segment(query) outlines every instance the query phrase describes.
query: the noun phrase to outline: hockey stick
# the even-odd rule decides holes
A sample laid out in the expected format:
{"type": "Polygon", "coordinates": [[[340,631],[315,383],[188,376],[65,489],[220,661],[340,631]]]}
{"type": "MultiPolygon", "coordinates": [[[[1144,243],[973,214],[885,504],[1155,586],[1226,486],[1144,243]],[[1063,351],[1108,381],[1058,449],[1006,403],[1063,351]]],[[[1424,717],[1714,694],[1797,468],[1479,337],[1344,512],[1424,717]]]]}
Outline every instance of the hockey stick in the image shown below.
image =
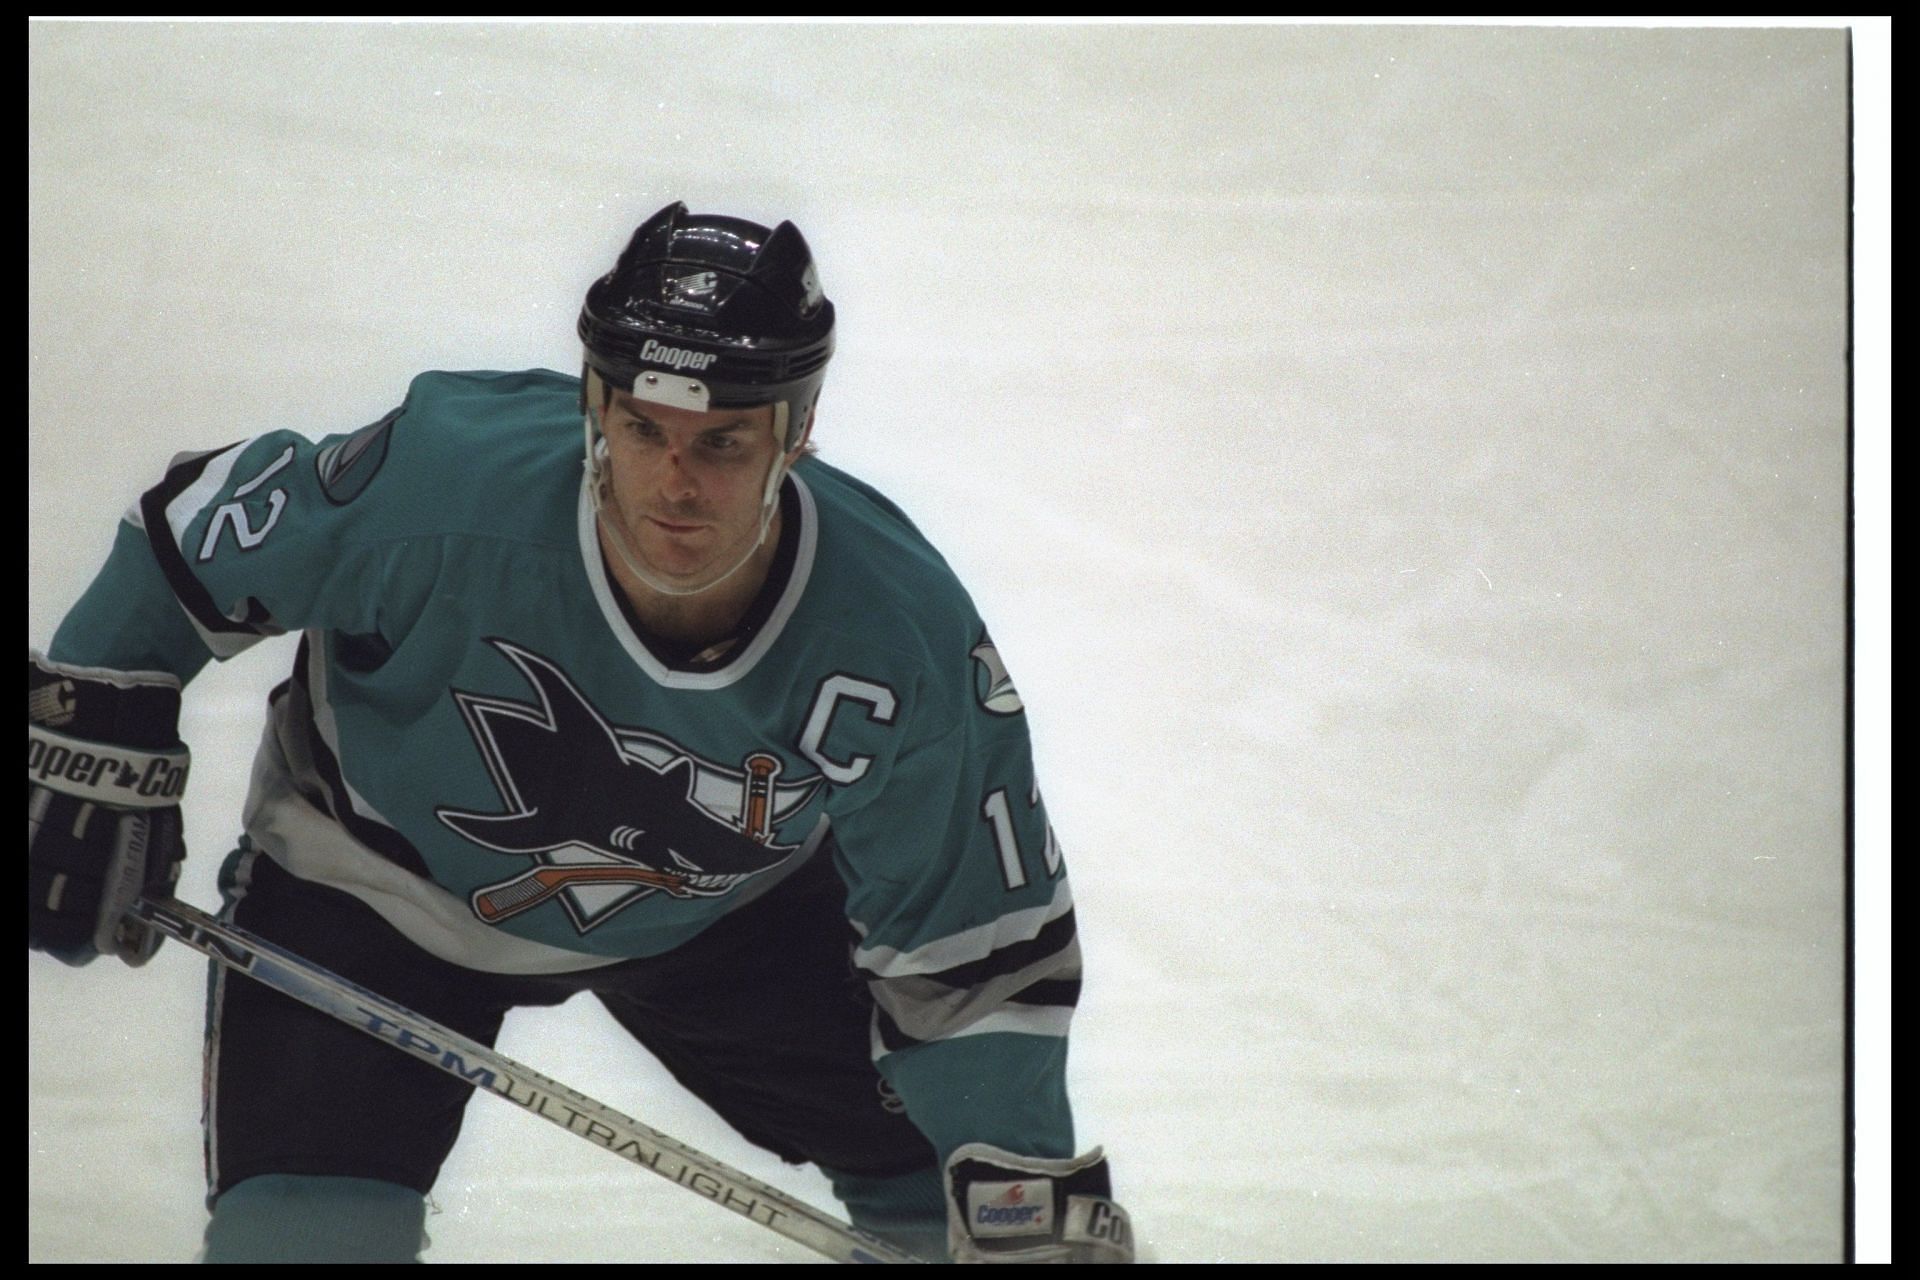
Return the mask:
{"type": "Polygon", "coordinates": [[[494,1051],[250,933],[173,899],[137,900],[128,915],[272,989],[383,1040],[429,1064],[512,1103],[833,1260],[864,1263],[921,1261],[887,1244],[494,1051]]]}
{"type": "Polygon", "coordinates": [[[646,885],[661,889],[676,897],[686,897],[687,877],[634,865],[618,864],[562,865],[537,866],[508,880],[475,891],[472,900],[476,912],[485,923],[494,924],[542,904],[556,894],[577,884],[601,884],[646,885]]]}

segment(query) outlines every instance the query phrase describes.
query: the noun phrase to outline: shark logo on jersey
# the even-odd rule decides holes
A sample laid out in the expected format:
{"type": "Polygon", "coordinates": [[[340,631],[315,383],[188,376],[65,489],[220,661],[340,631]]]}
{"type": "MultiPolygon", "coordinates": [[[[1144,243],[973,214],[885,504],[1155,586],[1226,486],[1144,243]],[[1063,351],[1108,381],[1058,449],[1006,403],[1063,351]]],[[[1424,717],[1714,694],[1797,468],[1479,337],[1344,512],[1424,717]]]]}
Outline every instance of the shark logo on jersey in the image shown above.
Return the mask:
{"type": "Polygon", "coordinates": [[[1010,716],[1023,712],[1023,703],[990,637],[982,632],[981,641],[971,650],[971,656],[980,669],[975,672],[975,686],[976,698],[984,709],[995,715],[1010,716]]]}
{"type": "Polygon", "coordinates": [[[490,850],[531,859],[533,865],[474,891],[469,900],[478,918],[493,925],[557,897],[581,934],[634,903],[661,891],[680,898],[719,896],[784,862],[799,846],[774,839],[779,825],[805,807],[823,785],[819,777],[782,782],[783,763],[773,752],[751,751],[736,769],[703,759],[660,734],[612,725],[555,663],[507,641],[491,637],[488,642],[518,668],[538,697],[533,704],[457,690],[453,693],[506,810],[489,814],[438,806],[434,813],[450,830],[490,850]]]}

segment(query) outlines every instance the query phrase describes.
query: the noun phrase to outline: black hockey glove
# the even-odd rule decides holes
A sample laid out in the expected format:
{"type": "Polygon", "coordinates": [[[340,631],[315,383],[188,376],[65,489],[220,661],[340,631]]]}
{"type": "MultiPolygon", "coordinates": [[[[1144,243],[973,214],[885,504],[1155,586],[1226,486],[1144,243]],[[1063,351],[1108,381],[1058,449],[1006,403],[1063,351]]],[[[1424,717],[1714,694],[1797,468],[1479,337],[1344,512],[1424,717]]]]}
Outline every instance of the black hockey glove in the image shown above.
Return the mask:
{"type": "Polygon", "coordinates": [[[184,855],[180,803],[190,758],[177,733],[181,696],[179,680],[162,672],[122,672],[58,664],[29,649],[29,946],[79,966],[104,953],[116,954],[130,965],[144,964],[159,946],[160,935],[122,918],[138,895],[170,896],[184,855]]]}
{"type": "Polygon", "coordinates": [[[949,1253],[955,1263],[1133,1263],[1134,1253],[1129,1217],[1112,1199],[1108,1167],[1100,1148],[1073,1159],[1057,1160],[1018,1156],[985,1144],[972,1143],[957,1148],[946,1163],[949,1253]]]}

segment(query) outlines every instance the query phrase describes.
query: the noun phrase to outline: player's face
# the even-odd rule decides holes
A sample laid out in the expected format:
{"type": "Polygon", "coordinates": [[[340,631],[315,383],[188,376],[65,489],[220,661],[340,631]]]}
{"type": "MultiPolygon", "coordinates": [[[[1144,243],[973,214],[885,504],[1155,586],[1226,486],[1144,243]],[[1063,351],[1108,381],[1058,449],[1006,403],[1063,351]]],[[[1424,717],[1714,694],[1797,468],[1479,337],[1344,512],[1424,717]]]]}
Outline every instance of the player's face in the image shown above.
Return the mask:
{"type": "Polygon", "coordinates": [[[691,586],[731,568],[759,537],[764,486],[779,449],[773,433],[773,406],[705,412],[651,404],[617,392],[602,417],[612,504],[631,548],[647,567],[673,583],[691,586]]]}

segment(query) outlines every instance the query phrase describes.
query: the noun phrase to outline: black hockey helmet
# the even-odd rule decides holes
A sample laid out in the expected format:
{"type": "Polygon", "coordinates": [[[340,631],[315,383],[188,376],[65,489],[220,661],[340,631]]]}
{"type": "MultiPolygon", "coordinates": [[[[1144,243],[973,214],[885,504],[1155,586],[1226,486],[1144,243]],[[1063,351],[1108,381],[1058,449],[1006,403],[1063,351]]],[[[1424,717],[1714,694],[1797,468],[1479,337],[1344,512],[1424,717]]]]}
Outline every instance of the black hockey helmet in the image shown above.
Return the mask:
{"type": "Polygon", "coordinates": [[[808,420],[833,349],[834,309],[822,292],[808,245],[791,221],[772,229],[736,217],[689,213],[684,203],[674,202],[642,223],[612,270],[590,286],[578,323],[587,369],[612,387],[648,401],[702,410],[775,404],[777,433],[784,442],[808,420]]]}

